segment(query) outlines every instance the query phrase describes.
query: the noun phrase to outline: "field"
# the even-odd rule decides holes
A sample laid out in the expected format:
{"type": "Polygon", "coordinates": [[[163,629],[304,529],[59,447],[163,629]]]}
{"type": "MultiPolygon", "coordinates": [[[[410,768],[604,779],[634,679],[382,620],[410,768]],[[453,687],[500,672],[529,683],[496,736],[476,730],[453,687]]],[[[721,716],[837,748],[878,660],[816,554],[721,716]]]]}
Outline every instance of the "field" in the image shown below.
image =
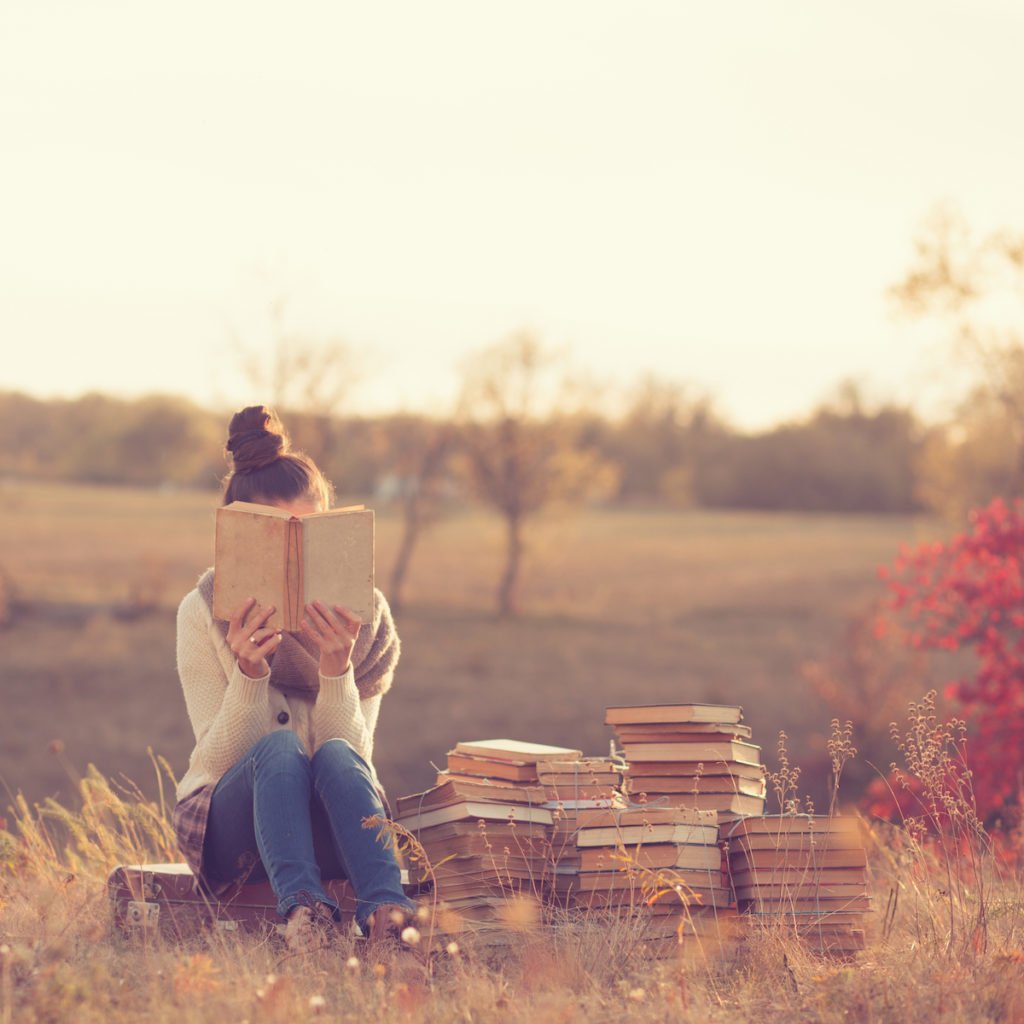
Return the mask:
{"type": "MultiPolygon", "coordinates": [[[[607,510],[545,518],[529,532],[520,618],[502,622],[491,611],[502,552],[501,525],[478,509],[450,516],[424,537],[414,560],[398,625],[404,648],[396,681],[382,708],[374,758],[390,793],[411,793],[433,783],[433,768],[456,741],[504,734],[605,752],[611,735],[602,718],[607,704],[688,701],[740,703],[770,762],[779,729],[789,734],[791,754],[805,765],[804,784],[814,796],[823,793],[824,737],[834,710],[807,685],[801,668],[841,642],[847,618],[879,595],[876,566],[892,559],[900,544],[928,537],[933,525],[910,519],[607,510]]],[[[184,770],[192,739],[174,666],[174,608],[212,558],[213,495],[205,493],[86,488],[8,483],[0,491],[0,527],[5,543],[0,565],[24,611],[0,635],[0,653],[7,703],[0,759],[0,782],[33,798],[71,795],[71,778],[92,762],[110,777],[128,776],[149,794],[155,785],[147,747],[166,757],[177,774],[184,770]]],[[[385,509],[378,514],[378,579],[385,590],[401,523],[385,509]]],[[[909,697],[925,692],[925,678],[909,697]]]]}
{"type": "MultiPolygon", "coordinates": [[[[474,946],[471,937],[418,950],[416,971],[399,979],[394,964],[353,960],[351,938],[310,957],[289,956],[275,939],[210,932],[182,942],[112,936],[104,880],[113,864],[175,856],[154,772],[149,747],[181,772],[192,743],[174,668],[174,607],[211,559],[213,498],[209,495],[6,484],[0,494],[3,575],[14,612],[0,639],[6,706],[0,772],[13,804],[0,828],[0,1022],[250,1021],[514,1022],[711,1021],[1014,1021],[1024,1019],[1021,878],[987,854],[983,835],[958,816],[963,848],[921,846],[903,829],[864,822],[872,902],[867,949],[851,962],[815,958],[783,930],[751,930],[737,954],[651,962],[629,927],[589,916],[570,925],[557,918],[518,937],[498,955],[474,946]],[[122,789],[123,778],[136,780],[141,794],[122,789]]],[[[502,547],[500,525],[479,510],[452,515],[423,539],[398,621],[404,651],[394,690],[385,700],[377,743],[379,772],[393,795],[428,786],[447,749],[459,739],[504,735],[606,750],[610,733],[601,723],[606,704],[681,700],[739,702],[773,766],[776,731],[788,732],[790,755],[805,766],[800,789],[823,796],[830,702],[809,684],[803,666],[843,648],[848,619],[878,596],[875,567],[938,527],[911,520],[594,510],[578,516],[548,517],[532,529],[519,619],[501,622],[489,610],[502,547]]],[[[379,580],[386,581],[401,524],[385,509],[379,515],[379,580]]],[[[917,698],[932,681],[925,670],[902,681],[917,698]]]]}

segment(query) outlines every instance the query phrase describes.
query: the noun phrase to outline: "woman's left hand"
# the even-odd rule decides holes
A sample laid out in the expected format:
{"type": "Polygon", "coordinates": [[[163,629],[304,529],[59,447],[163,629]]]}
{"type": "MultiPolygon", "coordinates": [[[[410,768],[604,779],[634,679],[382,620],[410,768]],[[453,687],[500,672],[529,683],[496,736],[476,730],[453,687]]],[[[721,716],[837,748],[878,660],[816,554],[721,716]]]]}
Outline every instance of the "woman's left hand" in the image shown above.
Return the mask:
{"type": "Polygon", "coordinates": [[[349,610],[339,605],[334,606],[333,612],[318,600],[305,606],[306,615],[302,623],[302,630],[316,642],[320,650],[319,672],[325,676],[341,676],[349,669],[351,653],[362,621],[349,610]]]}

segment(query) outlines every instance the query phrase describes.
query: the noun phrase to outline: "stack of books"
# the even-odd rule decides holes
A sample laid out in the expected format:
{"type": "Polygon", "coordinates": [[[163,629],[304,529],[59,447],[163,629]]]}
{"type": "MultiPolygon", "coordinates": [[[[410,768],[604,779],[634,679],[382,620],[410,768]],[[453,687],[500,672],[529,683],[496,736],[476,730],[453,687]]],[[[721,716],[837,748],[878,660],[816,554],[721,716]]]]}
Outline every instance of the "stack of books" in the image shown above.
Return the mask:
{"type": "Polygon", "coordinates": [[[853,954],[865,947],[863,921],[870,907],[867,888],[866,857],[855,818],[819,815],[783,815],[747,818],[722,827],[722,835],[727,844],[729,870],[739,912],[759,918],[767,925],[778,924],[795,930],[813,951],[838,956],[853,954]]]}
{"type": "Polygon", "coordinates": [[[552,868],[548,893],[557,906],[572,907],[577,889],[576,878],[580,868],[580,855],[576,843],[579,812],[625,806],[626,802],[621,792],[622,764],[608,757],[581,757],[575,760],[545,761],[537,763],[538,779],[545,792],[545,806],[552,811],[553,820],[551,856],[552,868]]]}
{"type": "Polygon", "coordinates": [[[395,821],[418,839],[432,867],[428,878],[421,881],[443,911],[442,929],[486,931],[489,924],[508,925],[511,917],[540,917],[522,912],[523,906],[540,906],[551,871],[551,836],[554,819],[545,788],[539,784],[538,765],[545,762],[573,760],[582,756],[579,750],[502,739],[458,743],[449,754],[447,770],[438,773],[437,784],[425,792],[397,799],[395,821]]]}
{"type": "Polygon", "coordinates": [[[605,722],[613,727],[629,766],[625,769],[626,789],[631,801],[662,807],[683,807],[717,811],[719,824],[747,815],[759,815],[764,813],[765,784],[759,746],[752,744],[750,727],[741,723],[741,707],[701,704],[608,707],[605,722]]]}
{"type": "Polygon", "coordinates": [[[643,942],[651,943],[650,955],[674,955],[701,950],[733,937],[725,932],[725,922],[734,918],[731,893],[723,876],[716,811],[675,808],[634,807],[626,809],[588,810],[579,812],[577,840],[580,862],[574,906],[585,911],[602,911],[635,921],[643,942]]]}

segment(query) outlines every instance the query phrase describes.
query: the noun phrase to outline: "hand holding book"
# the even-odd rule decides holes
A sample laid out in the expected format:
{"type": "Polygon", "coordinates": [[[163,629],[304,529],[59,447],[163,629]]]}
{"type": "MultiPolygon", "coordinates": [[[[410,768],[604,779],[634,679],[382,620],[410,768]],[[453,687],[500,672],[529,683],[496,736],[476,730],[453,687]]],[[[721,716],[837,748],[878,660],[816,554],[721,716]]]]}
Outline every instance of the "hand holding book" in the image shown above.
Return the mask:
{"type": "Polygon", "coordinates": [[[305,617],[300,625],[304,633],[315,641],[320,650],[320,673],[325,676],[341,676],[348,670],[351,652],[361,625],[360,618],[341,605],[335,605],[333,611],[318,600],[305,605],[305,617]]]}
{"type": "Polygon", "coordinates": [[[276,650],[283,638],[280,630],[268,628],[266,624],[276,609],[272,606],[263,609],[251,596],[237,607],[229,620],[227,641],[238,662],[240,670],[249,678],[260,678],[268,674],[270,670],[266,656],[276,650]]]}

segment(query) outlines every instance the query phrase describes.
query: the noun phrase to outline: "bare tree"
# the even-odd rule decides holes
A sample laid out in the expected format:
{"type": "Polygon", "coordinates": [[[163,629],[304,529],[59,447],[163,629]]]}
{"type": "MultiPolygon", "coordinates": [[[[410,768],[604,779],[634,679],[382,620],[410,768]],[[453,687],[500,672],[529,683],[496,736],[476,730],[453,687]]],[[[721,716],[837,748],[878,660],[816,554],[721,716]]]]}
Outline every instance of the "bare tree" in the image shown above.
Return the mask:
{"type": "Polygon", "coordinates": [[[437,518],[445,496],[448,462],[456,442],[456,428],[453,422],[408,415],[393,418],[389,426],[390,441],[395,454],[394,467],[402,513],[403,530],[391,576],[388,602],[396,614],[401,608],[404,585],[413,554],[422,535],[437,518]]]}
{"type": "Polygon", "coordinates": [[[901,312],[914,317],[936,316],[949,323],[959,347],[982,373],[985,392],[1001,407],[1016,450],[1016,490],[1024,480],[1024,285],[1024,235],[1002,230],[976,240],[959,211],[945,204],[932,211],[915,240],[915,258],[905,277],[890,289],[890,295],[901,312]]]}
{"type": "Polygon", "coordinates": [[[566,393],[555,372],[555,358],[532,334],[521,332],[481,351],[467,364],[462,395],[463,438],[471,480],[479,497],[503,516],[506,529],[506,557],[497,592],[497,608],[501,615],[515,614],[524,545],[524,528],[527,520],[554,503],[573,503],[612,491],[618,473],[595,450],[580,443],[578,419],[565,412],[566,393]]]}
{"type": "Polygon", "coordinates": [[[360,378],[355,350],[350,343],[339,337],[314,338],[289,329],[286,322],[286,300],[279,296],[270,303],[270,351],[260,350],[233,335],[233,341],[246,377],[257,392],[268,396],[269,404],[283,416],[297,445],[322,465],[331,459],[336,443],[335,421],[360,378]]]}

